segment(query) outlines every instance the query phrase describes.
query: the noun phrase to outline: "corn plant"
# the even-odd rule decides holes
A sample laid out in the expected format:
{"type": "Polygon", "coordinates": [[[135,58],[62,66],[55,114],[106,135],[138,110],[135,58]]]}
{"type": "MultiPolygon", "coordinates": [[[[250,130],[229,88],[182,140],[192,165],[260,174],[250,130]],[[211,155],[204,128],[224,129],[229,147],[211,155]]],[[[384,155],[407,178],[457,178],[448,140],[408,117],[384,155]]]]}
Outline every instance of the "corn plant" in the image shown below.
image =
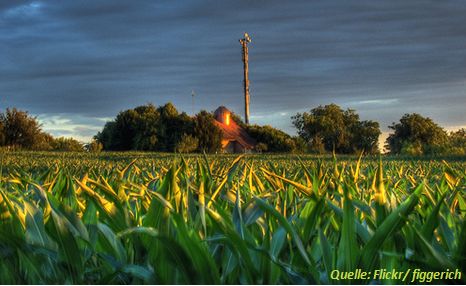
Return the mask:
{"type": "MultiPolygon", "coordinates": [[[[1,154],[0,193],[0,284],[231,284],[300,284],[343,283],[331,279],[331,270],[353,271],[359,268],[369,272],[381,268],[403,270],[418,268],[424,271],[440,271],[459,268],[466,274],[466,164],[460,159],[415,161],[410,159],[347,157],[340,158],[255,155],[229,156],[183,155],[140,153],[106,153],[100,154],[20,152],[1,154]]],[[[396,280],[382,281],[364,280],[353,283],[402,283],[396,280]]]]}

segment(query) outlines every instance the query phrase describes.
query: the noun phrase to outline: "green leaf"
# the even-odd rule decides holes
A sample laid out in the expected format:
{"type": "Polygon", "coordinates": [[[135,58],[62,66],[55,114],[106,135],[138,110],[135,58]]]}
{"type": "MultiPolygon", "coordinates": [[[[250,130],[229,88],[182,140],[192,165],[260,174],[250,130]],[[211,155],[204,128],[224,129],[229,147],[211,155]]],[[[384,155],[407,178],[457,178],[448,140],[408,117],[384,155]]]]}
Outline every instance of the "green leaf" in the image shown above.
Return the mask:
{"type": "Polygon", "coordinates": [[[311,274],[316,281],[318,281],[318,273],[316,269],[314,264],[309,257],[299,236],[295,230],[281,214],[263,200],[256,197],[255,199],[259,206],[267,213],[278,220],[282,227],[289,233],[293,240],[301,256],[307,264],[310,269],[311,274]]]}
{"type": "Polygon", "coordinates": [[[52,239],[54,239],[58,246],[60,260],[64,262],[67,265],[66,270],[68,275],[67,276],[73,283],[78,284],[83,280],[84,266],[83,261],[81,256],[81,252],[79,248],[77,238],[73,235],[69,229],[70,223],[63,217],[58,214],[52,209],[51,214],[52,219],[49,220],[51,227],[51,235],[52,239]]]}
{"type": "Polygon", "coordinates": [[[99,239],[99,244],[105,251],[105,253],[113,255],[116,261],[118,261],[123,264],[125,264],[127,260],[127,254],[125,248],[121,242],[120,239],[107,225],[102,223],[97,223],[97,227],[100,234],[99,239]]]}
{"type": "Polygon", "coordinates": [[[446,269],[456,269],[457,267],[451,262],[443,251],[439,249],[435,249],[424,237],[418,230],[414,229],[414,232],[418,238],[418,242],[423,250],[424,254],[428,259],[428,264],[440,271],[446,269]]]}
{"type": "Polygon", "coordinates": [[[340,236],[341,235],[339,247],[338,264],[338,269],[342,269],[344,271],[353,271],[356,267],[357,262],[359,255],[360,250],[356,242],[356,232],[355,221],[354,208],[348,192],[347,188],[344,188],[344,197],[343,222],[340,236]]]}
{"type": "Polygon", "coordinates": [[[386,240],[391,238],[393,234],[401,229],[404,224],[407,217],[414,209],[418,202],[418,195],[423,191],[423,186],[421,183],[416,189],[409,197],[409,198],[396,208],[383,222],[376,230],[373,236],[363,248],[360,262],[360,266],[364,268],[367,271],[372,271],[375,267],[378,256],[378,252],[380,251],[383,244],[386,240]]]}
{"type": "Polygon", "coordinates": [[[309,242],[312,232],[316,230],[317,223],[323,211],[325,204],[325,200],[323,199],[319,199],[314,206],[311,211],[309,215],[306,219],[303,232],[303,238],[305,243],[309,242]]]}
{"type": "Polygon", "coordinates": [[[319,228],[318,230],[319,236],[319,240],[322,253],[322,255],[327,276],[328,281],[332,281],[330,274],[334,269],[332,261],[333,261],[332,257],[332,253],[331,246],[326,237],[323,231],[319,228]]]}
{"type": "Polygon", "coordinates": [[[286,241],[286,234],[287,234],[286,230],[282,227],[279,227],[274,233],[272,237],[271,247],[270,249],[270,253],[272,257],[277,258],[282,249],[286,241]]]}
{"type": "Polygon", "coordinates": [[[154,284],[154,274],[152,270],[147,267],[143,267],[138,265],[128,264],[130,265],[125,265],[121,268],[121,272],[129,274],[143,281],[144,283],[149,284],[154,284]]]}
{"type": "Polygon", "coordinates": [[[438,216],[439,218],[439,212],[442,205],[444,199],[447,194],[447,192],[445,192],[440,198],[437,203],[437,204],[433,209],[428,217],[426,221],[423,225],[421,232],[424,237],[428,240],[430,241],[432,239],[435,228],[439,225],[439,221],[438,216]]]}

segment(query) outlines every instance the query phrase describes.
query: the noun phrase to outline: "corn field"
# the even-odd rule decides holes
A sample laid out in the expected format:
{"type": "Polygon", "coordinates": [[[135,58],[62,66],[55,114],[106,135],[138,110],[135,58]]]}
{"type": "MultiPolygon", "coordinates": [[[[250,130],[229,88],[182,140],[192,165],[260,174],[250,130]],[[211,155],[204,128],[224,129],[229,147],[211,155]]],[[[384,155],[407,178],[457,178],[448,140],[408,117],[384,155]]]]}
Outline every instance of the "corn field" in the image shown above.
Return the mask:
{"type": "MultiPolygon", "coordinates": [[[[307,157],[255,155],[229,156],[177,155],[142,153],[109,153],[95,154],[75,153],[5,152],[1,154],[0,195],[0,284],[170,284],[339,284],[345,282],[332,280],[331,273],[336,269],[343,271],[386,269],[436,271],[459,269],[466,274],[466,163],[461,160],[413,160],[355,157],[307,157]]],[[[351,283],[403,283],[398,280],[378,280],[351,281],[351,283]]],[[[466,283],[464,276],[455,283],[466,283]]],[[[440,284],[453,281],[435,281],[440,284]]]]}

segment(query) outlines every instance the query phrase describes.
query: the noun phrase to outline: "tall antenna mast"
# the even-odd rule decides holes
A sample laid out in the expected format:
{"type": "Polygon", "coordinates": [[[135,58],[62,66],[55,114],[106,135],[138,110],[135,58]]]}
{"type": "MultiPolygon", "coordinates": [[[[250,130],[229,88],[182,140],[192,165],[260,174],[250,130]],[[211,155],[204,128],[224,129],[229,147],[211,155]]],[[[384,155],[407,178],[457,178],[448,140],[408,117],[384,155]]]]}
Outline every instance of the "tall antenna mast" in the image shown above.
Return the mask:
{"type": "Polygon", "coordinates": [[[191,93],[192,99],[192,115],[194,115],[194,100],[195,94],[193,89],[192,91],[192,95],[191,93]]]}
{"type": "Polygon", "coordinates": [[[250,97],[249,90],[248,66],[248,44],[251,43],[251,39],[247,33],[244,33],[244,38],[240,39],[239,42],[241,43],[242,47],[242,57],[244,69],[244,87],[245,109],[245,123],[249,125],[249,101],[250,97]]]}

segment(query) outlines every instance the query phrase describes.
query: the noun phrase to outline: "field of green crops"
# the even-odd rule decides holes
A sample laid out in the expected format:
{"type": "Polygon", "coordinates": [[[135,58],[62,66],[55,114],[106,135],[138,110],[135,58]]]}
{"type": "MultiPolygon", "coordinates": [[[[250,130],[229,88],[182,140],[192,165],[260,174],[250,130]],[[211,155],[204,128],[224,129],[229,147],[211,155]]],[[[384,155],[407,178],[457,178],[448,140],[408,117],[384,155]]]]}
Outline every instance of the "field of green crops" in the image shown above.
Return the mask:
{"type": "Polygon", "coordinates": [[[336,281],[330,277],[334,269],[344,271],[385,269],[435,271],[459,269],[463,272],[462,281],[434,281],[438,283],[465,283],[466,265],[466,162],[460,158],[455,160],[418,160],[412,159],[339,157],[251,156],[226,156],[178,155],[142,153],[104,153],[100,154],[19,152],[1,154],[0,187],[0,284],[23,284],[135,284],[200,284],[242,284],[363,283],[408,283],[387,279],[382,281],[366,280],[336,281]]]}

